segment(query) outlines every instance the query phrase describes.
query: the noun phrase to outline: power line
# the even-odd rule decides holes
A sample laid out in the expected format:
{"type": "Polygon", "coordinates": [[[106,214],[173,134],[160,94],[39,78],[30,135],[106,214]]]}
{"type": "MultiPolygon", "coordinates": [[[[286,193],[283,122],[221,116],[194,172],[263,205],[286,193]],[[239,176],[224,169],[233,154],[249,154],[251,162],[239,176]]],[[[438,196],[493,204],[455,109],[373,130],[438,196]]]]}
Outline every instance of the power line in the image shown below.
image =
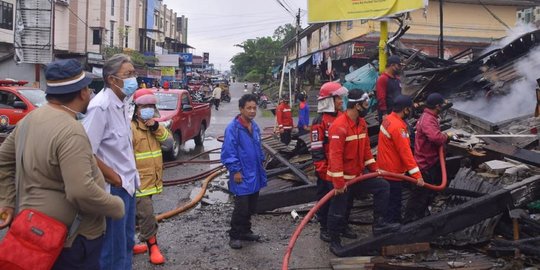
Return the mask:
{"type": "Polygon", "coordinates": [[[206,30],[201,31],[199,30],[190,30],[190,33],[192,33],[192,35],[196,35],[200,33],[204,33],[213,32],[224,30],[239,29],[250,28],[255,27],[266,26],[275,25],[276,23],[280,23],[283,21],[281,20],[270,20],[272,21],[268,21],[256,24],[241,25],[234,27],[229,27],[229,26],[222,28],[214,28],[206,30]]]}
{"type": "Polygon", "coordinates": [[[294,17],[295,17],[295,14],[290,10],[279,0],[275,0],[284,10],[285,8],[285,11],[294,17]]]}

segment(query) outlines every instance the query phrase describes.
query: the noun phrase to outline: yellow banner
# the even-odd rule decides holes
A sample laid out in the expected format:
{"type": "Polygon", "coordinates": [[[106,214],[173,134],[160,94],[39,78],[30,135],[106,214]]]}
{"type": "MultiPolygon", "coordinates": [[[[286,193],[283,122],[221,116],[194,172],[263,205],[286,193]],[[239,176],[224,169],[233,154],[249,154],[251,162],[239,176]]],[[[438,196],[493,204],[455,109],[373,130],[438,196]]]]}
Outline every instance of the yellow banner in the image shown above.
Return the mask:
{"type": "Polygon", "coordinates": [[[427,7],[428,0],[308,0],[308,23],[316,23],[338,21],[342,21],[362,19],[372,19],[391,16],[410,11],[427,7]]]}
{"type": "Polygon", "coordinates": [[[161,76],[175,76],[175,67],[161,67],[161,76]]]}

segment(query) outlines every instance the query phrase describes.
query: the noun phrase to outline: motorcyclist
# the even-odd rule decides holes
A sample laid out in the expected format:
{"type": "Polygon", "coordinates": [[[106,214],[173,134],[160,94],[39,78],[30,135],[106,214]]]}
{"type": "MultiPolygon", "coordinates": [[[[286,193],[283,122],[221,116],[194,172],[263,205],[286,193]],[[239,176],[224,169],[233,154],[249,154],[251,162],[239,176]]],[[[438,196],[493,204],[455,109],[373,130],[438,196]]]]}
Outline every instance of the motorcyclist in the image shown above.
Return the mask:
{"type": "Polygon", "coordinates": [[[244,84],[244,92],[247,92],[248,85],[247,82],[244,84]]]}

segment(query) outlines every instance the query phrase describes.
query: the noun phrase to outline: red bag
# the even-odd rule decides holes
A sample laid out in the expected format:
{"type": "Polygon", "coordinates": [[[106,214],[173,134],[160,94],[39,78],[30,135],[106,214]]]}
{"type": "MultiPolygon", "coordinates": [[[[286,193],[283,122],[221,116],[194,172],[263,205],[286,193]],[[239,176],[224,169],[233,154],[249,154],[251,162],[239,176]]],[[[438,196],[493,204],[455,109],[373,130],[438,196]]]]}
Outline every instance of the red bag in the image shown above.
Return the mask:
{"type": "Polygon", "coordinates": [[[18,214],[13,221],[6,235],[0,244],[0,269],[5,270],[47,270],[51,269],[62,250],[67,236],[67,227],[62,223],[36,210],[30,209],[25,209],[18,214]]]}

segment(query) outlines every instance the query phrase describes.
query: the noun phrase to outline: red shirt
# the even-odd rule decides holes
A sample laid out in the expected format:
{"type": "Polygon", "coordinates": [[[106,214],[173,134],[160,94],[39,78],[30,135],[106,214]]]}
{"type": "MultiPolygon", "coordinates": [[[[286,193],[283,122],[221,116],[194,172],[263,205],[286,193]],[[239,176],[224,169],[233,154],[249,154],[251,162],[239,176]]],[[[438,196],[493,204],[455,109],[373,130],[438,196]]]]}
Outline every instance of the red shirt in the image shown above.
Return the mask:
{"type": "MultiPolygon", "coordinates": [[[[400,174],[407,172],[416,179],[420,179],[422,176],[414,158],[410,145],[410,139],[407,124],[397,113],[393,112],[383,120],[378,137],[378,144],[377,159],[380,169],[390,172],[400,174]]],[[[385,177],[386,179],[400,181],[402,180],[391,177],[385,177]]]]}
{"type": "Polygon", "coordinates": [[[432,167],[435,163],[439,162],[438,152],[440,147],[446,143],[448,139],[448,136],[440,131],[438,116],[429,109],[424,109],[423,113],[420,117],[416,125],[415,146],[415,158],[419,168],[423,171],[432,167]]]}
{"type": "Polygon", "coordinates": [[[378,169],[377,164],[371,152],[369,137],[367,130],[367,124],[363,118],[359,118],[356,124],[345,112],[338,117],[330,127],[329,132],[329,151],[327,175],[333,183],[334,187],[339,189],[345,187],[345,182],[363,174],[364,168],[367,166],[370,171],[374,172],[378,169]]]}
{"type": "Polygon", "coordinates": [[[280,128],[288,129],[292,129],[293,125],[292,111],[291,110],[290,106],[284,102],[281,102],[276,109],[276,115],[278,124],[280,128]]]}

